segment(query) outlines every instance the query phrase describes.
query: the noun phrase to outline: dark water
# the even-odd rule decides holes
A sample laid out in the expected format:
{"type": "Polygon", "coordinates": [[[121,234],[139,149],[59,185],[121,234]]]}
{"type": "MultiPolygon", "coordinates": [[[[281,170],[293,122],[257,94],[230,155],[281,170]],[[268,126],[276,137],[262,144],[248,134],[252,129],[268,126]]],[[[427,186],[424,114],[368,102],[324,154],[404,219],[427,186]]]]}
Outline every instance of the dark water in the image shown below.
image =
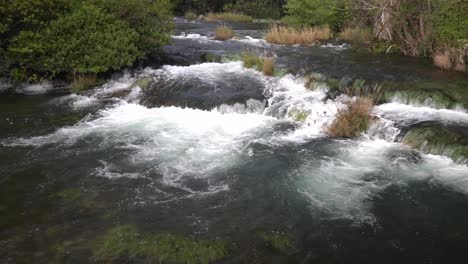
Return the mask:
{"type": "MultiPolygon", "coordinates": [[[[234,62],[224,64],[211,63],[185,67],[166,66],[159,70],[152,69],[125,75],[84,96],[34,95],[2,94],[0,98],[0,263],[159,263],[143,255],[133,256],[123,255],[114,259],[96,259],[96,250],[106,233],[113,228],[125,225],[135,226],[141,234],[175,234],[190,238],[222,241],[226,246],[226,255],[212,263],[466,263],[468,259],[468,167],[441,156],[427,155],[396,142],[399,130],[424,122],[468,130],[468,116],[465,112],[406,105],[395,102],[376,107],[376,114],[383,118],[380,126],[371,128],[367,135],[357,140],[332,140],[323,135],[323,126],[330,122],[340,105],[339,99],[326,101],[324,92],[307,90],[297,76],[267,78],[234,62]],[[291,113],[300,110],[311,111],[305,123],[292,121],[291,113]],[[287,243],[286,248],[277,246],[267,235],[274,235],[287,243]],[[134,85],[137,81],[150,78],[150,87],[140,89],[134,85]]],[[[280,66],[296,73],[312,71],[338,77],[349,75],[378,80],[464,81],[467,76],[439,71],[425,61],[395,57],[378,57],[346,49],[311,47],[290,47],[272,46],[257,40],[217,42],[199,37],[174,39],[173,45],[164,48],[175,65],[200,64],[205,53],[224,55],[251,49],[260,52],[275,52],[280,66]]],[[[179,22],[176,36],[182,32],[209,35],[216,25],[179,22]]],[[[265,25],[240,25],[232,25],[240,35],[260,38],[265,25]]]]}

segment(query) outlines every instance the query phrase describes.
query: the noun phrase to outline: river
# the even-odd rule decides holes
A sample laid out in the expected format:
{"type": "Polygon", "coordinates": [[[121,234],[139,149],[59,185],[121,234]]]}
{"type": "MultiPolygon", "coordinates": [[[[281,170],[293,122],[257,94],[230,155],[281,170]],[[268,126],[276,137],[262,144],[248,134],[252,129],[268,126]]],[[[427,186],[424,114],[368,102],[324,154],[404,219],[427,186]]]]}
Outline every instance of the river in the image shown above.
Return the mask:
{"type": "MultiPolygon", "coordinates": [[[[120,226],[133,226],[141,234],[173,234],[193,240],[220,241],[226,249],[213,263],[465,263],[468,259],[468,126],[467,75],[438,70],[427,61],[408,57],[375,55],[353,49],[348,44],[330,43],[326,45],[289,47],[270,44],[261,39],[266,24],[231,24],[239,38],[222,42],[211,39],[216,24],[177,19],[172,43],[165,48],[164,66],[156,61],[152,67],[118,73],[102,86],[79,95],[62,94],[47,84],[19,87],[0,96],[0,263],[96,263],[96,248],[109,231],[120,226]],[[344,81],[359,79],[389,85],[387,99],[374,107],[375,121],[366,133],[354,140],[329,138],[324,130],[349,98],[345,95],[331,96],[326,80],[309,87],[311,78],[344,81]],[[268,78],[255,70],[245,68],[234,56],[245,50],[274,56],[283,74],[268,78]],[[295,120],[294,113],[307,112],[305,120],[295,120]]],[[[107,263],[159,263],[144,254],[133,254],[129,251],[107,263]]],[[[205,263],[201,260],[186,261],[180,263],[205,263]]]]}

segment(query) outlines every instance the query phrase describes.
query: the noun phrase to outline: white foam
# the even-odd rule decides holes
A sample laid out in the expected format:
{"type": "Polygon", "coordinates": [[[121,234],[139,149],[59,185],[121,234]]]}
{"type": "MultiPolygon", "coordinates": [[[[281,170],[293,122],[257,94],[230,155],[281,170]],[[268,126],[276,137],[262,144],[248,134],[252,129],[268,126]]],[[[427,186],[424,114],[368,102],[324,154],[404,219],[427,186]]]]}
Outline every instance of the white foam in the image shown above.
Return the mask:
{"type": "MultiPolygon", "coordinates": [[[[52,134],[44,136],[24,139],[17,139],[6,144],[10,146],[43,146],[49,144],[59,144],[64,147],[71,146],[81,140],[89,138],[99,138],[100,143],[96,147],[104,150],[118,146],[132,151],[128,161],[135,167],[152,167],[155,171],[163,176],[162,183],[189,191],[191,189],[184,184],[187,179],[208,179],[238,163],[244,149],[251,140],[256,138],[259,132],[270,127],[278,121],[274,118],[255,114],[221,113],[215,110],[209,111],[168,107],[149,109],[142,105],[123,103],[117,107],[101,111],[101,116],[94,120],[81,122],[75,126],[62,128],[52,134]]],[[[121,173],[118,165],[114,164],[96,168],[96,175],[108,178],[128,176],[132,178],[143,176],[130,172],[121,173]]],[[[210,180],[209,190],[215,191],[226,190],[226,183],[210,180]]]]}
{"type": "Polygon", "coordinates": [[[335,45],[331,43],[328,43],[324,45],[319,46],[322,48],[332,49],[335,50],[340,51],[348,49],[350,46],[350,45],[345,43],[340,45],[335,45]]]}
{"type": "Polygon", "coordinates": [[[400,124],[407,124],[419,122],[424,121],[435,121],[447,123],[468,124],[468,113],[458,111],[454,110],[442,109],[436,109],[428,107],[420,107],[409,105],[394,102],[380,105],[376,107],[374,112],[378,115],[386,119],[389,119],[396,122],[400,124]]]}
{"type": "Polygon", "coordinates": [[[195,40],[201,43],[216,42],[222,43],[220,42],[222,41],[215,40],[212,38],[195,33],[191,33],[185,34],[187,33],[183,33],[180,35],[176,35],[170,36],[174,39],[185,40],[183,39],[191,40],[195,40]]]}
{"type": "Polygon", "coordinates": [[[269,97],[269,107],[266,108],[264,113],[275,117],[279,119],[288,119],[293,121],[294,117],[294,113],[302,113],[308,116],[294,132],[285,136],[280,136],[279,140],[293,141],[301,143],[313,138],[325,136],[325,127],[332,122],[335,117],[338,110],[344,106],[342,102],[344,96],[335,101],[329,100],[325,101],[326,95],[326,91],[321,89],[317,89],[313,91],[308,90],[304,85],[303,80],[292,75],[288,75],[278,80],[271,80],[275,83],[270,84],[269,97]]]}
{"type": "Polygon", "coordinates": [[[44,94],[48,92],[53,89],[53,87],[51,83],[47,82],[42,82],[44,83],[36,84],[31,84],[23,85],[15,89],[17,90],[14,90],[18,93],[30,95],[37,95],[44,94]]]}
{"type": "Polygon", "coordinates": [[[339,155],[332,157],[322,157],[318,161],[316,156],[312,157],[304,154],[303,163],[298,169],[292,172],[291,176],[295,178],[298,190],[308,198],[313,208],[320,208],[323,212],[327,212],[328,218],[342,218],[349,219],[356,223],[375,223],[376,219],[372,213],[372,202],[383,190],[393,185],[406,185],[416,181],[423,181],[439,185],[468,194],[468,166],[454,164],[450,159],[439,156],[419,154],[419,158],[410,148],[402,144],[388,142],[384,140],[371,140],[365,139],[357,142],[342,141],[330,146],[337,149],[339,155]]]}

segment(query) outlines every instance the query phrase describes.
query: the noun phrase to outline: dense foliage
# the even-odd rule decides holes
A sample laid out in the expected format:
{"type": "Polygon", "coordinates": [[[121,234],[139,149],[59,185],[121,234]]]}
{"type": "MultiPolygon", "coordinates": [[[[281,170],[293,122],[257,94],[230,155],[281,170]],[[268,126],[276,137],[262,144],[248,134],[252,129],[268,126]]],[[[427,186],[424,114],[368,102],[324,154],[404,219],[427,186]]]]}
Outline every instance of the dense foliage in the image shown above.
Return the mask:
{"type": "Polygon", "coordinates": [[[372,28],[376,38],[395,44],[399,47],[403,53],[416,56],[429,55],[439,48],[448,46],[460,48],[467,44],[468,20],[468,1],[464,0],[363,0],[359,1],[351,0],[289,0],[286,6],[287,16],[283,19],[286,23],[296,26],[314,26],[328,23],[336,31],[340,31],[347,27],[372,28]]]}
{"type": "Polygon", "coordinates": [[[187,11],[192,11],[198,14],[203,14],[209,12],[219,12],[223,11],[241,13],[257,18],[272,18],[279,19],[283,14],[283,6],[288,1],[284,0],[175,0],[175,11],[181,14],[187,11]]]}
{"type": "Polygon", "coordinates": [[[29,79],[48,78],[64,74],[70,77],[75,77],[79,75],[96,74],[118,69],[132,64],[138,59],[143,58],[156,51],[169,40],[168,32],[171,28],[171,8],[169,0],[87,0],[83,1],[73,0],[0,0],[0,14],[4,19],[0,23],[1,48],[3,60],[8,61],[10,70],[17,79],[29,79]]]}

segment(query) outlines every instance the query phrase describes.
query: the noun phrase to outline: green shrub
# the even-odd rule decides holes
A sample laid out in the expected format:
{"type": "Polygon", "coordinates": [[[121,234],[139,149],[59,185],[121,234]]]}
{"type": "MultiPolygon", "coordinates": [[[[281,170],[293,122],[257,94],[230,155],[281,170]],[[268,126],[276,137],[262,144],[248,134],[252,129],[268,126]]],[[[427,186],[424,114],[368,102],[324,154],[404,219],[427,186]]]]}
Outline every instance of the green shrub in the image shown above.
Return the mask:
{"type": "Polygon", "coordinates": [[[156,0],[152,1],[142,0],[101,0],[105,3],[100,5],[121,20],[125,21],[130,27],[138,33],[138,39],[136,44],[140,52],[139,56],[142,57],[160,49],[163,45],[169,42],[170,38],[168,32],[172,30],[173,24],[171,20],[172,16],[171,9],[171,4],[170,0],[156,0]]]}
{"type": "Polygon", "coordinates": [[[10,51],[20,64],[40,72],[67,73],[74,75],[78,74],[97,73],[120,69],[121,67],[131,65],[142,52],[137,49],[138,34],[124,22],[92,5],[84,5],[71,13],[51,22],[49,26],[37,33],[26,31],[21,32],[10,47],[10,51]]]}

